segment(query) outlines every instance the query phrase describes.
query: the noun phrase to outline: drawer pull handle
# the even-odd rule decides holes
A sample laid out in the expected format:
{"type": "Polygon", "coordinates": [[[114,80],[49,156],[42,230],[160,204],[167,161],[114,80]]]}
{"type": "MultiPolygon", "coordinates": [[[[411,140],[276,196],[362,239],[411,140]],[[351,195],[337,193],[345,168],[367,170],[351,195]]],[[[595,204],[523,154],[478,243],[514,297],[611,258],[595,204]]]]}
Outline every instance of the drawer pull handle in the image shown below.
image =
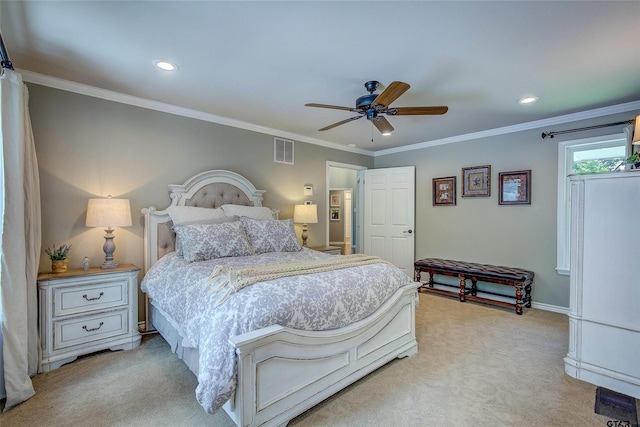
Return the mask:
{"type": "Polygon", "coordinates": [[[104,294],[104,292],[100,292],[99,296],[98,297],[90,298],[86,295],[88,294],[84,294],[83,297],[84,298],[88,301],[92,301],[100,299],[104,294]]]}
{"type": "Polygon", "coordinates": [[[85,331],[90,332],[98,330],[103,326],[104,322],[101,321],[98,327],[94,328],[88,329],[86,325],[82,325],[84,326],[82,327],[85,331]]]}

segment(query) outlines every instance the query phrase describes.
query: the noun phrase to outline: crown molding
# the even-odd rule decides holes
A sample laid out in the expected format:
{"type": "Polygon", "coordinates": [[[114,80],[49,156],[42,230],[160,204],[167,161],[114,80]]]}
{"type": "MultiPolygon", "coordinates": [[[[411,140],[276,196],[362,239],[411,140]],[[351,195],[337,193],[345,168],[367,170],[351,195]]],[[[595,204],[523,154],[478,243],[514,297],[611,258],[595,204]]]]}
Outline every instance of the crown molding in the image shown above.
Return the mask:
{"type": "Polygon", "coordinates": [[[615,114],[640,110],[640,100],[626,103],[595,109],[529,122],[477,132],[459,135],[395,148],[380,150],[374,152],[375,157],[402,152],[410,151],[459,142],[501,135],[524,131],[589,119],[615,114]]]}
{"type": "Polygon", "coordinates": [[[298,141],[343,151],[375,157],[477,139],[507,134],[550,126],[595,118],[614,114],[640,110],[640,100],[622,104],[575,113],[514,125],[465,134],[388,149],[373,151],[350,147],[289,132],[260,126],[250,123],[165,103],[124,94],[21,69],[16,69],[22,76],[23,81],[106,100],[200,120],[298,141]]]}
{"type": "Polygon", "coordinates": [[[146,99],[117,92],[103,89],[42,74],[20,69],[16,69],[22,76],[23,81],[88,96],[138,107],[195,119],[270,135],[312,144],[338,150],[371,156],[373,157],[374,151],[348,147],[338,144],[316,139],[285,131],[274,129],[199,111],[161,102],[146,99]]]}

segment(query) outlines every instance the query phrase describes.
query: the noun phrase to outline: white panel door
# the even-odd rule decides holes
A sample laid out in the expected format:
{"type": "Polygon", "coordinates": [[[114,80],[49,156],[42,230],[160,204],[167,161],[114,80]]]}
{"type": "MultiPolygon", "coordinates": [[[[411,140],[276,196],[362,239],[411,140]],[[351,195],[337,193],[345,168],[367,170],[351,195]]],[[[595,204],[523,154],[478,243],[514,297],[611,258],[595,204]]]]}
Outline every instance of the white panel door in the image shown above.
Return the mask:
{"type": "Polygon", "coordinates": [[[364,253],[380,257],[392,263],[404,271],[408,276],[413,277],[413,273],[415,241],[414,225],[415,221],[414,213],[415,207],[415,169],[412,165],[408,167],[373,169],[363,171],[364,177],[364,228],[363,233],[364,253]]]}

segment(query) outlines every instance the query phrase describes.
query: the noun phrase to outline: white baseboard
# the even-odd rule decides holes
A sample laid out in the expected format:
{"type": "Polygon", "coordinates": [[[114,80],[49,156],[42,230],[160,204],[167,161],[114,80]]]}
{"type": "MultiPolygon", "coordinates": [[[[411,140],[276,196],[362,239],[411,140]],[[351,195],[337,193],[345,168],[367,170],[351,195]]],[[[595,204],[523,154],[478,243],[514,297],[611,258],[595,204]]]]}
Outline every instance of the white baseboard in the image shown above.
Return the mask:
{"type": "Polygon", "coordinates": [[[569,308],[560,306],[550,305],[551,304],[538,303],[534,301],[532,301],[532,307],[535,308],[547,311],[556,312],[556,313],[565,314],[565,315],[569,313],[569,308]]]}
{"type": "Polygon", "coordinates": [[[341,242],[335,241],[331,241],[330,240],[329,245],[344,245],[344,241],[339,241],[341,242]]]}

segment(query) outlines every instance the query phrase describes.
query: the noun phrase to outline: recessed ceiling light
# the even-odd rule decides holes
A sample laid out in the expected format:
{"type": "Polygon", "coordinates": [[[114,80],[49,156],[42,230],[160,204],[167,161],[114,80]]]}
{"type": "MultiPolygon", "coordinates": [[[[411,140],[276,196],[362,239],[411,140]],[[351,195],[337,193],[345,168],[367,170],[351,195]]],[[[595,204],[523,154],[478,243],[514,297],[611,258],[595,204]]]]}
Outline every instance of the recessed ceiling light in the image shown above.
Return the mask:
{"type": "Polygon", "coordinates": [[[349,146],[347,147],[354,148],[358,145],[352,143],[347,145],[349,146]]]}
{"type": "Polygon", "coordinates": [[[153,62],[155,66],[165,71],[174,71],[178,69],[176,65],[171,63],[167,61],[159,60],[157,60],[153,62]]]}
{"type": "Polygon", "coordinates": [[[535,96],[528,96],[520,99],[518,101],[519,104],[528,104],[535,103],[539,98],[535,96]]]}
{"type": "Polygon", "coordinates": [[[386,131],[388,132],[383,132],[382,135],[385,136],[389,136],[391,135],[391,131],[386,131]]]}

